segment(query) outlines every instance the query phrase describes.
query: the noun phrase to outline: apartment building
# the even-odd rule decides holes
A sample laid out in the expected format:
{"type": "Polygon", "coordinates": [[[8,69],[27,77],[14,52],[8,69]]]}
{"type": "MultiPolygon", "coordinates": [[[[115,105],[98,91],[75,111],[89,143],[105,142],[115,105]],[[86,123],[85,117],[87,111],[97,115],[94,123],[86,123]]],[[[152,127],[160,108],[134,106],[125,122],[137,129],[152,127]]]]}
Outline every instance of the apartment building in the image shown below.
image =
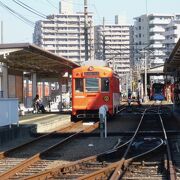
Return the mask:
{"type": "Polygon", "coordinates": [[[164,42],[166,50],[166,57],[168,58],[172,51],[175,45],[179,39],[180,37],[180,15],[176,15],[174,19],[166,26],[164,36],[165,36],[165,40],[164,42]]]}
{"type": "Polygon", "coordinates": [[[164,36],[166,26],[170,23],[173,18],[174,20],[174,15],[168,14],[150,14],[148,15],[142,15],[138,17],[134,18],[135,19],[134,26],[134,36],[135,50],[136,48],[135,55],[135,59],[133,59],[137,62],[141,62],[144,57],[143,52],[145,51],[147,52],[148,60],[148,65],[149,67],[153,67],[158,66],[163,64],[165,59],[166,59],[166,48],[164,44],[165,38],[165,34],[164,36]]]}
{"type": "MultiPolygon", "coordinates": [[[[60,2],[60,14],[50,15],[44,20],[37,21],[35,27],[33,37],[33,42],[37,45],[47,50],[64,57],[69,59],[77,63],[81,64],[85,59],[85,49],[84,26],[84,14],[82,13],[73,13],[72,6],[72,2],[70,1],[64,1],[60,2]]],[[[93,59],[94,51],[94,34],[93,21],[93,17],[92,13],[90,14],[89,14],[87,19],[88,33],[88,55],[89,59],[93,59]]]]}
{"type": "Polygon", "coordinates": [[[130,25],[128,25],[121,21],[119,16],[115,16],[115,24],[111,24],[99,25],[95,26],[95,51],[96,59],[104,59],[109,65],[111,67],[122,77],[124,75],[130,72],[130,25]]]}

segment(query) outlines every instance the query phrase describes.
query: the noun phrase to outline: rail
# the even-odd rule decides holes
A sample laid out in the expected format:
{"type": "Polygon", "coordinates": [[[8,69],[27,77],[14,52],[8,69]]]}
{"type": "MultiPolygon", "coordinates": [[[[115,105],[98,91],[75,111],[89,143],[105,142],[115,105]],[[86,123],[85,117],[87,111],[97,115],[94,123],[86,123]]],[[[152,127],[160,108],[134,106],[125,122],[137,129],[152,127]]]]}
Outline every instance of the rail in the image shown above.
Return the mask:
{"type": "Polygon", "coordinates": [[[172,161],[171,153],[169,144],[167,135],[164,125],[163,120],[161,114],[159,114],[159,117],[162,125],[162,129],[164,134],[166,149],[167,149],[168,163],[169,178],[170,180],[174,180],[177,179],[176,174],[172,161]]]}
{"type": "MultiPolygon", "coordinates": [[[[7,179],[14,176],[15,175],[19,172],[26,169],[26,168],[40,160],[41,160],[41,157],[46,154],[50,151],[61,145],[62,145],[70,141],[75,137],[79,135],[82,131],[87,132],[89,132],[97,128],[98,126],[98,122],[90,127],[88,127],[75,133],[67,137],[62,140],[61,140],[55,144],[49,147],[48,147],[42,151],[37,153],[29,158],[19,163],[18,164],[7,171],[0,174],[0,179],[7,179]]],[[[65,132],[70,128],[77,126],[79,124],[79,126],[81,122],[76,123],[72,123],[70,127],[63,128],[62,132],[66,131],[65,132]]],[[[30,143],[37,141],[41,138],[47,137],[47,135],[45,135],[41,137],[36,139],[36,140],[25,144],[20,147],[21,149],[23,146],[30,145],[32,144],[30,143]]],[[[4,153],[4,155],[10,155],[10,153],[14,151],[13,149],[9,151],[4,153]]],[[[56,131],[54,132],[48,134],[48,135],[52,135],[60,131],[56,131]]],[[[18,148],[18,147],[14,149],[17,150],[18,148]]]]}
{"type": "MultiPolygon", "coordinates": [[[[72,174],[70,173],[76,171],[80,171],[81,177],[77,178],[80,179],[91,179],[101,177],[102,180],[106,173],[105,172],[108,174],[114,170],[115,170],[118,165],[119,165],[119,161],[116,162],[106,166],[107,165],[103,164],[104,161],[102,160],[101,162],[101,159],[104,159],[109,157],[112,158],[112,154],[114,155],[122,149],[128,146],[128,150],[129,149],[132,143],[132,141],[136,135],[141,124],[143,119],[146,112],[152,105],[149,108],[145,109],[145,110],[143,114],[133,137],[131,138],[123,144],[116,146],[116,148],[111,149],[102,153],[98,154],[97,155],[82,159],[66,165],[64,166],[60,166],[56,168],[52,168],[51,170],[46,170],[40,173],[36,174],[32,176],[27,177],[26,179],[30,180],[31,179],[43,179],[54,178],[65,179],[69,177],[66,177],[66,173],[68,174],[72,174]],[[87,175],[85,169],[94,165],[100,167],[98,166],[102,166],[100,169],[92,173],[87,175]],[[83,175],[82,171],[84,171],[85,175],[83,175]]],[[[118,157],[119,159],[119,154],[118,157]]],[[[124,157],[126,156],[121,156],[124,157]]]]}
{"type": "MultiPolygon", "coordinates": [[[[131,162],[135,159],[137,159],[137,158],[154,151],[159,148],[157,147],[158,148],[154,148],[148,152],[147,152],[144,154],[140,154],[129,159],[126,159],[126,156],[129,151],[129,147],[127,150],[124,155],[124,156],[120,162],[119,163],[111,177],[110,180],[117,180],[121,178],[125,172],[125,171],[131,162]]],[[[176,180],[176,174],[175,170],[173,166],[171,154],[169,145],[167,135],[162,118],[160,111],[161,104],[158,108],[158,112],[157,113],[159,117],[161,124],[162,130],[164,137],[164,143],[166,147],[167,151],[167,160],[169,176],[168,179],[172,180],[176,180]]],[[[130,143],[129,146],[130,148],[130,143]]]]}

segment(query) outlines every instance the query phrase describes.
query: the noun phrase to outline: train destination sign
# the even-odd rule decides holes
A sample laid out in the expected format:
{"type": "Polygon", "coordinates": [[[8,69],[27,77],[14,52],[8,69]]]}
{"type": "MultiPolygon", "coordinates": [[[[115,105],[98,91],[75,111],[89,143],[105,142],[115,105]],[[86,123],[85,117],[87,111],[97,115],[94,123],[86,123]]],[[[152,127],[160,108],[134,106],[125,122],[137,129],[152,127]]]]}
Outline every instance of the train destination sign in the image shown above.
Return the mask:
{"type": "Polygon", "coordinates": [[[84,76],[99,76],[99,72],[84,72],[84,76]]]}

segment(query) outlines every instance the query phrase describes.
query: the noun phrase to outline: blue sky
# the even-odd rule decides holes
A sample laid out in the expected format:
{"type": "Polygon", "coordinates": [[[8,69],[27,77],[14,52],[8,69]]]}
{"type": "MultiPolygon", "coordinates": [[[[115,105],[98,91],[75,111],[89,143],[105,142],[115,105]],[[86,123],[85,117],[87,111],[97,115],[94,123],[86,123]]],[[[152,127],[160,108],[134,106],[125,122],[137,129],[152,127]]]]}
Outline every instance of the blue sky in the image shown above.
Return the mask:
{"type": "MultiPolygon", "coordinates": [[[[119,14],[127,17],[128,24],[133,24],[133,18],[146,13],[146,0],[88,0],[88,7],[90,11],[95,13],[95,20],[96,24],[101,24],[103,15],[105,18],[107,23],[114,23],[114,16],[119,14]]],[[[32,42],[33,27],[26,24],[15,17],[6,10],[0,6],[0,20],[3,20],[4,28],[4,43],[30,42],[32,42]]],[[[147,13],[171,13],[175,14],[180,13],[180,0],[147,0],[147,13]]],[[[59,0],[20,0],[35,9],[46,15],[58,13],[58,6],[59,0]]],[[[34,22],[38,20],[43,19],[42,18],[31,13],[25,10],[19,6],[11,0],[0,0],[2,2],[28,19],[34,22]]],[[[83,4],[84,0],[74,0],[74,11],[83,11],[83,4]]]]}

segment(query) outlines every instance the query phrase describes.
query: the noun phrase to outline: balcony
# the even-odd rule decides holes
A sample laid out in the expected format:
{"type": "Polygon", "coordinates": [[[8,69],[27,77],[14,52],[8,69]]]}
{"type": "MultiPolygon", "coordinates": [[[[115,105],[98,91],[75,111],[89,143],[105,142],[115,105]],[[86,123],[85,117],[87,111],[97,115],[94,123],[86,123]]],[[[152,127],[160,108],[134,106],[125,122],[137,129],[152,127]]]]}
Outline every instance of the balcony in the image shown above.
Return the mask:
{"type": "Polygon", "coordinates": [[[153,54],[153,56],[165,56],[165,52],[161,51],[155,51],[153,54]]]}
{"type": "Polygon", "coordinates": [[[163,19],[154,19],[150,21],[149,22],[150,25],[155,24],[160,24],[165,25],[170,23],[170,19],[167,20],[163,19]]]}
{"type": "Polygon", "coordinates": [[[164,32],[166,30],[164,28],[160,27],[152,27],[154,28],[150,28],[149,32],[152,32],[150,33],[155,32],[164,32]]]}
{"type": "Polygon", "coordinates": [[[176,35],[180,34],[180,31],[176,29],[172,30],[166,31],[164,33],[165,36],[169,36],[173,34],[178,34],[176,35]]]}
{"type": "Polygon", "coordinates": [[[178,38],[176,38],[172,37],[174,38],[169,39],[171,38],[166,39],[168,38],[165,39],[164,43],[167,44],[175,44],[178,40],[178,38]]]}
{"type": "Polygon", "coordinates": [[[47,45],[54,45],[55,42],[54,39],[50,40],[46,40],[46,39],[41,42],[45,45],[49,44],[47,45]]]}
{"type": "Polygon", "coordinates": [[[148,47],[151,48],[164,48],[163,44],[152,44],[148,47]]]}
{"type": "Polygon", "coordinates": [[[162,59],[155,58],[157,59],[153,60],[152,65],[153,63],[156,64],[163,64],[164,62],[164,60],[162,59]]]}
{"type": "Polygon", "coordinates": [[[56,38],[56,36],[55,35],[51,35],[43,34],[42,37],[44,39],[52,39],[52,40],[56,38]]]}
{"type": "Polygon", "coordinates": [[[155,34],[155,35],[150,36],[150,40],[165,40],[165,37],[162,35],[155,34]]]}

